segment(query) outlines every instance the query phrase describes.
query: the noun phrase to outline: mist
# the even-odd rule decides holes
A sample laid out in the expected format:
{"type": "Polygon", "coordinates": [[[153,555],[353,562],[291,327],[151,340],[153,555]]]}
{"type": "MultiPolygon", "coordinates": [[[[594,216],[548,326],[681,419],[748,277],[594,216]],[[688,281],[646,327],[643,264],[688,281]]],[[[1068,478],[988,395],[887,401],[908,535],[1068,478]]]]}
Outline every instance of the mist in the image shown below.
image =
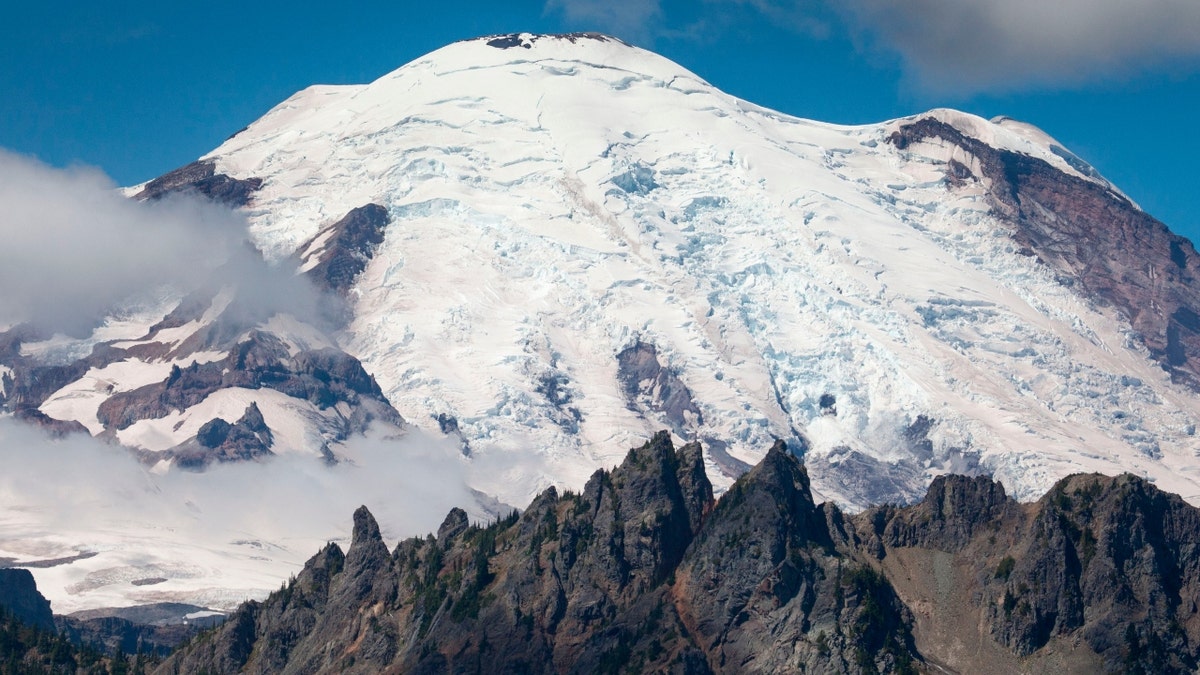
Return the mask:
{"type": "MultiPolygon", "coordinates": [[[[59,611],[177,600],[227,609],[248,598],[262,596],[292,574],[328,540],[348,543],[354,509],[365,504],[375,515],[388,541],[435,531],[451,507],[464,507],[477,518],[485,517],[464,478],[465,460],[455,445],[411,429],[401,437],[355,436],[337,448],[343,462],[330,466],[314,454],[286,453],[256,462],[215,465],[204,472],[150,471],[124,448],[80,433],[54,439],[34,427],[0,416],[0,453],[7,469],[0,475],[0,562],[73,561],[33,569],[40,587],[59,611]]],[[[43,331],[85,337],[108,316],[137,304],[137,298],[177,298],[232,287],[235,295],[222,320],[250,326],[282,312],[327,329],[341,308],[337,299],[321,292],[289,264],[269,265],[248,241],[247,222],[237,211],[195,197],[177,196],[143,204],[128,198],[100,171],[84,167],[58,169],[0,150],[0,289],[0,327],[28,322],[43,331]]]]}
{"type": "Polygon", "coordinates": [[[142,204],[125,197],[105,174],[87,167],[57,169],[0,149],[0,237],[5,243],[0,252],[0,326],[28,322],[43,330],[83,337],[116,307],[146,293],[165,288],[180,296],[203,287],[234,286],[237,290],[237,308],[243,320],[261,321],[280,311],[311,322],[323,322],[336,312],[335,302],[319,293],[307,278],[296,276],[287,265],[269,266],[247,240],[247,222],[239,213],[219,204],[184,195],[142,204]]]}
{"type": "Polygon", "coordinates": [[[261,597],[287,579],[328,540],[347,545],[355,508],[365,504],[375,516],[390,547],[402,538],[434,532],[452,507],[465,508],[476,520],[486,520],[464,478],[466,462],[451,443],[413,430],[400,437],[355,437],[340,449],[349,460],[332,467],[311,455],[279,455],[262,461],[217,465],[202,473],[179,471],[152,473],[121,448],[81,434],[55,439],[9,418],[0,418],[0,448],[8,468],[0,477],[0,557],[16,558],[18,563],[95,552],[95,558],[33,571],[43,593],[54,602],[56,611],[167,600],[213,605],[226,609],[249,597],[261,597]],[[131,586],[128,581],[147,577],[164,577],[166,582],[146,587],[131,586]]]}

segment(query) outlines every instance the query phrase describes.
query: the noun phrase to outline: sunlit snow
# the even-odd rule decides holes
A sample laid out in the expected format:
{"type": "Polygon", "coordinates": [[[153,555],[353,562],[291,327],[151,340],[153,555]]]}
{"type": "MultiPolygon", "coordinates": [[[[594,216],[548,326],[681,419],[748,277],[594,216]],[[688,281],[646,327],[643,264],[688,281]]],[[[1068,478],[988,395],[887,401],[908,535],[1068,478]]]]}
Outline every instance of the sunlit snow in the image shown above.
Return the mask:
{"type": "MultiPolygon", "coordinates": [[[[378,381],[390,401],[429,443],[409,469],[394,455],[361,475],[345,469],[334,495],[364,474],[430,491],[445,474],[448,493],[430,504],[473,500],[462,484],[519,506],[550,484],[577,489],[596,468],[611,466],[669,420],[625,398],[615,355],[638,341],[655,345],[660,361],[688,386],[702,415],[676,431],[752,464],[780,437],[807,451],[818,495],[855,509],[870,501],[823,472],[848,452],[915,469],[914,492],[940,472],[963,470],[992,473],[1018,498],[1034,498],[1064,475],[1080,471],[1135,472],[1200,503],[1196,395],[1173,384],[1135,339],[1126,320],[1078,295],[1035,259],[1018,254],[1004,223],[990,214],[982,185],[946,187],[946,163],[973,161],[955,147],[923,141],[901,151],[884,140],[906,119],[855,128],[791,118],[727,96],[669,60],[615,41],[540,39],[502,50],[479,40],[453,44],[364,86],[311,86],[290,98],[208,155],[226,175],[265,180],[247,211],[254,243],[275,260],[287,259],[326,226],[369,202],[384,205],[392,218],[383,243],[351,291],[355,318],[337,339],[378,381]],[[906,430],[924,428],[929,447],[918,454],[903,440],[906,430]],[[437,417],[455,417],[461,437],[443,437],[437,417]],[[547,379],[558,383],[559,401],[544,393],[547,379]]],[[[247,539],[284,550],[260,570],[242,545],[216,541],[146,559],[161,568],[195,557],[199,582],[181,588],[269,589],[331,532],[344,534],[352,507],[339,501],[317,502],[329,517],[289,524],[283,533],[247,526],[247,539]]],[[[253,475],[282,490],[298,473],[321,495],[323,467],[310,456],[321,423],[298,403],[260,390],[252,394],[277,438],[280,465],[221,466],[218,475],[236,485],[253,475]]],[[[1039,129],[938,109],[928,113],[987,144],[1039,157],[1063,171],[1111,187],[1039,129]]],[[[235,420],[252,397],[244,390],[225,390],[185,413],[132,425],[119,440],[152,450],[178,443],[214,416],[235,420]]],[[[16,512],[9,491],[5,523],[0,523],[0,556],[56,555],[84,546],[146,552],[118,526],[121,505],[93,540],[69,532],[41,538],[61,544],[53,551],[15,551],[15,533],[36,511],[16,512]]],[[[78,599],[70,589],[96,575],[123,583],[126,565],[94,558],[37,573],[69,605],[153,597],[130,589],[78,599]]],[[[94,391],[112,378],[103,368],[53,395],[42,411],[96,427],[94,391]]],[[[279,316],[270,327],[298,349],[321,345],[326,337],[279,316]]],[[[421,533],[434,519],[403,520],[394,509],[379,519],[395,535],[421,533]]],[[[170,522],[210,522],[171,497],[170,522]]],[[[207,479],[169,475],[153,485],[164,494],[207,479]]],[[[153,379],[129,362],[116,365],[127,388],[153,379]]],[[[710,455],[709,474],[721,489],[734,478],[710,455]]],[[[159,547],[165,550],[188,538],[182,524],[159,547]]],[[[159,524],[149,511],[139,520],[144,536],[159,524]]],[[[29,349],[66,349],[51,341],[29,349]]]]}

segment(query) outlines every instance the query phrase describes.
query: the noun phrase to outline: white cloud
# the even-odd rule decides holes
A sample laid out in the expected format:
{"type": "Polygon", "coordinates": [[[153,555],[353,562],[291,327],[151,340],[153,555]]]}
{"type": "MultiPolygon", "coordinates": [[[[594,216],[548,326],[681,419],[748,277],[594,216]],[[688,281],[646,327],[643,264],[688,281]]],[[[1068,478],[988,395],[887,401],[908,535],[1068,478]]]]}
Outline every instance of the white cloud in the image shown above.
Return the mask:
{"type": "Polygon", "coordinates": [[[434,532],[449,510],[457,505],[482,518],[464,478],[466,463],[453,443],[412,430],[401,438],[357,437],[338,450],[354,460],[331,467],[313,456],[277,456],[264,461],[218,465],[203,473],[173,470],[159,476],[146,470],[126,451],[79,433],[55,440],[10,418],[0,418],[0,457],[7,468],[0,476],[0,555],[24,561],[70,556],[80,551],[96,552],[95,557],[65,565],[32,570],[42,591],[55,602],[55,611],[153,601],[159,599],[231,606],[247,596],[273,590],[330,539],[348,543],[354,509],[365,503],[375,516],[390,547],[401,538],[434,532]],[[147,577],[166,577],[166,582],[142,588],[128,582],[147,577]]]}
{"type": "Polygon", "coordinates": [[[246,243],[247,223],[237,212],[197,198],[175,197],[151,203],[138,203],[122,196],[108,178],[96,170],[84,168],[58,170],[0,149],[0,326],[29,320],[47,329],[78,334],[94,325],[113,308],[134,297],[165,286],[183,294],[208,283],[231,284],[239,289],[240,309],[262,319],[278,310],[312,321],[318,318],[323,301],[307,279],[294,276],[291,269],[267,266],[246,243]]]}
{"type": "Polygon", "coordinates": [[[135,294],[163,284],[196,285],[227,258],[232,245],[244,236],[245,224],[230,211],[191,200],[172,200],[146,206],[123,198],[105,176],[92,169],[56,170],[29,159],[0,150],[0,290],[0,321],[34,320],[52,328],[84,328],[112,305],[135,294]]]}
{"type": "Polygon", "coordinates": [[[1200,57],[1200,3],[1188,0],[919,0],[849,0],[843,5],[854,23],[890,48],[898,51],[913,74],[926,85],[969,90],[1002,89],[1035,84],[1071,84],[1130,74],[1144,68],[1200,57]]]}

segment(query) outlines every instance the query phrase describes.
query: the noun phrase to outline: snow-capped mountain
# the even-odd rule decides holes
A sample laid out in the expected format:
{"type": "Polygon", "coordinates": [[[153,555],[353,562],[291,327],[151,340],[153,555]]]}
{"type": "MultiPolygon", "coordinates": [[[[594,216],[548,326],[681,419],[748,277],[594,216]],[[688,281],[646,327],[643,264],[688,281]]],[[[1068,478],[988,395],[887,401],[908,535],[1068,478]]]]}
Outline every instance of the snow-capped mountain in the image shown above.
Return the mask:
{"type": "Polygon", "coordinates": [[[522,504],[551,483],[573,488],[661,428],[704,443],[714,483],[725,485],[781,438],[803,451],[818,495],[852,506],[917,498],[932,477],[949,471],[992,474],[1020,498],[1033,498],[1073,471],[1132,472],[1200,501],[1198,372],[1191,359],[1200,347],[1196,252],[1066,149],[1031,125],[943,110],[873,125],[846,127],[793,118],[726,95],[672,61],[605,36],[520,34],[454,43],[363,86],[313,86],[292,96],[193,164],[126,193],[143,201],[179,191],[198,192],[244,210],[253,245],[279,269],[295,269],[344,302],[340,326],[321,328],[286,314],[222,321],[233,298],[218,289],[110,321],[87,340],[8,333],[0,348],[4,402],[26,416],[115,438],[167,470],[174,464],[299,451],[337,458],[339,443],[380,420],[454,438],[473,487],[506,503],[522,504]]]}

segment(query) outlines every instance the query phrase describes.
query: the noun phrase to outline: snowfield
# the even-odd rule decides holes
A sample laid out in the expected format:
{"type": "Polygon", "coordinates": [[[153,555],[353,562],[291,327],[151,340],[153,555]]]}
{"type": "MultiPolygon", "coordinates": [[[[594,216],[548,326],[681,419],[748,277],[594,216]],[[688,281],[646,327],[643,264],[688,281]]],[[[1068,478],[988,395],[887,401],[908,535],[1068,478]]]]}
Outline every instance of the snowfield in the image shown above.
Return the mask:
{"type": "MultiPolygon", "coordinates": [[[[472,454],[472,485],[517,505],[552,483],[577,488],[595,467],[615,464],[629,446],[670,423],[624,397],[614,356],[635,341],[650,342],[691,391],[702,418],[674,431],[683,437],[725,442],[732,457],[752,464],[778,436],[818,457],[849,448],[888,464],[914,456],[898,439],[923,416],[933,421],[913,492],[935,474],[957,468],[994,473],[1019,497],[1032,498],[1064,474],[1085,470],[1140,473],[1193,499],[1199,499],[1195,396],[1177,388],[1133,341],[1123,320],[1063,286],[1050,270],[1017,251],[1004,226],[990,214],[980,185],[949,191],[944,180],[948,160],[972,161],[956,148],[924,142],[902,153],[884,140],[905,120],[847,128],[792,118],[729,97],[667,59],[613,40],[523,36],[524,45],[501,50],[482,39],[453,44],[364,86],[312,87],[293,96],[207,156],[227,175],[266,181],[249,212],[254,242],[276,259],[289,255],[323,226],[367,202],[385,205],[392,219],[383,244],[354,288],[355,317],[341,344],[365,363],[404,418],[434,430],[438,414],[455,417],[472,454]],[[545,378],[557,378],[581,420],[564,422],[563,405],[537,392],[545,378]],[[836,399],[836,416],[821,413],[825,394],[836,399]]],[[[1111,187],[1037,128],[1007,119],[992,122],[947,109],[927,113],[990,145],[1037,157],[1070,174],[1111,187]]],[[[848,493],[813,469],[815,486],[827,498],[858,508],[877,496],[848,493]]]]}
{"type": "MultiPolygon", "coordinates": [[[[794,118],[730,97],[665,58],[608,38],[525,36],[457,42],[362,86],[314,86],[297,93],[206,156],[221,174],[264,181],[245,210],[253,243],[273,262],[326,250],[331,237],[309,240],[356,208],[379,203],[391,217],[384,238],[351,289],[352,319],[332,337],[283,315],[265,325],[296,351],[335,344],[360,360],[421,443],[373,438],[365,451],[352,438],[335,449],[346,465],[326,468],[316,457],[348,410],[324,413],[274,390],[224,389],[185,411],[132,425],[115,435],[123,444],[156,452],[180,444],[214,416],[233,422],[255,401],[276,438],[272,461],[218,469],[233,489],[228,505],[190,508],[172,491],[199,481],[224,496],[217,483],[168,475],[149,477],[168,526],[153,512],[129,520],[119,504],[99,510],[97,529],[30,530],[43,507],[1,491],[0,555],[26,560],[94,551],[98,556],[34,572],[58,610],[168,598],[221,606],[273,589],[327,538],[345,538],[359,480],[389,536],[412,536],[437,526],[432,510],[461,504],[479,519],[490,513],[471,488],[504,504],[523,505],[549,485],[578,490],[595,469],[612,466],[659,428],[707,445],[709,476],[721,490],[781,438],[807,458],[815,493],[850,509],[920,496],[931,477],[949,471],[992,474],[1018,499],[1036,498],[1061,477],[1075,472],[1136,473],[1200,505],[1200,397],[1171,381],[1116,311],[1093,301],[1015,244],[1008,225],[991,212],[982,182],[948,186],[945,173],[952,159],[979,174],[975,159],[954,145],[925,141],[900,150],[886,140],[900,125],[930,116],[985,144],[1042,159],[1062,172],[1121,193],[1035,126],[944,110],[874,125],[845,127],[794,118]],[[649,344],[664,372],[685,388],[691,405],[664,405],[664,380],[629,382],[618,355],[649,344]],[[193,538],[189,526],[211,532],[237,505],[278,498],[265,517],[239,523],[244,536],[193,538]],[[169,578],[164,584],[131,587],[132,578],[169,578]],[[406,486],[389,508],[386,483],[406,486]],[[257,496],[246,475],[274,487],[257,496]],[[289,520],[288,499],[309,504],[289,520]],[[332,480],[338,500],[317,498],[332,480]],[[421,518],[402,515],[419,503],[421,518]]],[[[105,396],[161,380],[173,365],[220,360],[223,353],[198,352],[152,363],[127,360],[94,370],[52,395],[40,409],[53,418],[77,420],[98,434],[97,408],[105,396]]],[[[82,346],[51,341],[25,347],[48,358],[82,346]]],[[[211,319],[207,314],[170,334],[182,341],[211,319]]],[[[137,340],[144,332],[112,330],[112,339],[137,340]]]]}

